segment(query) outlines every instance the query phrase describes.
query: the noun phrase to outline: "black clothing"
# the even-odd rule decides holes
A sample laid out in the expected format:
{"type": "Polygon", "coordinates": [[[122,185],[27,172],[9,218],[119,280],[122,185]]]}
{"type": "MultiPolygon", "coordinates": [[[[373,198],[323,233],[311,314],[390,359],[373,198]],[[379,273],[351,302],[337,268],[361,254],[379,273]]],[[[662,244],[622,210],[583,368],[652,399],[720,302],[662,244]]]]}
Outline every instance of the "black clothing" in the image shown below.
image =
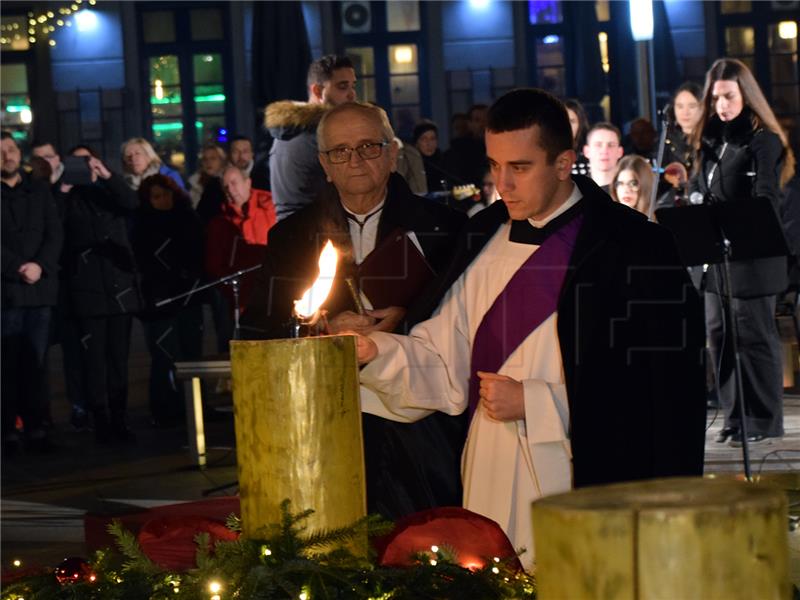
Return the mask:
{"type": "MultiPolygon", "coordinates": [[[[748,416],[748,436],[759,435],[774,437],[783,435],[782,403],[783,385],[782,360],[782,349],[775,319],[776,297],[772,295],[749,299],[734,298],[734,313],[737,317],[739,354],[742,371],[743,392],[748,416]]],[[[720,395],[719,399],[720,407],[726,416],[725,427],[739,429],[741,425],[740,413],[735,405],[735,394],[734,357],[731,351],[719,353],[721,343],[726,348],[732,347],[732,327],[725,326],[723,309],[728,299],[708,292],[705,296],[706,321],[711,352],[715,368],[719,367],[720,395]]]]}
{"type": "Polygon", "coordinates": [[[443,165],[445,170],[458,180],[459,185],[471,183],[480,188],[483,176],[488,168],[488,161],[486,157],[486,147],[482,140],[470,137],[452,139],[450,148],[443,154],[443,165]]]}
{"type": "MultiPolygon", "coordinates": [[[[705,436],[705,372],[702,360],[704,342],[700,301],[680,261],[670,233],[641,214],[611,200],[591,179],[573,176],[583,196],[583,219],[558,305],[558,334],[570,410],[570,433],[575,487],[657,477],[702,474],[705,436]]],[[[442,296],[471,263],[500,226],[510,218],[503,202],[496,202],[472,218],[457,242],[456,257],[423,311],[435,308],[442,296]]]]}
{"type": "Polygon", "coordinates": [[[54,306],[57,302],[58,286],[58,262],[63,240],[63,232],[55,203],[46,182],[34,180],[24,173],[21,181],[14,188],[2,183],[2,225],[2,308],[19,307],[54,306]],[[25,283],[17,271],[26,262],[36,262],[42,269],[41,279],[33,284],[25,283]]]}
{"type": "MultiPolygon", "coordinates": [[[[393,519],[430,507],[461,504],[460,459],[466,432],[466,416],[451,417],[440,412],[414,423],[398,423],[368,414],[363,415],[368,510],[393,519]]],[[[249,305],[242,318],[243,335],[252,338],[286,337],[284,325],[290,318],[293,300],[298,299],[316,277],[318,258],[327,238],[346,252],[350,245],[350,236],[338,195],[320,198],[313,204],[291,215],[271,229],[263,268],[259,273],[249,305]]],[[[399,175],[392,175],[378,227],[378,244],[398,226],[415,234],[431,267],[440,274],[449,260],[453,239],[465,220],[463,216],[435,202],[412,195],[405,181],[399,175]]],[[[325,305],[331,314],[355,309],[346,287],[338,280],[325,305]]],[[[353,265],[346,257],[339,260],[337,279],[347,276],[353,265]]]]}
{"type": "Polygon", "coordinates": [[[680,163],[686,168],[687,173],[691,173],[694,164],[695,156],[694,150],[690,142],[679,126],[675,124],[670,124],[667,131],[662,162],[662,168],[672,163],[680,163]]]}
{"type": "Polygon", "coordinates": [[[433,155],[429,156],[422,155],[426,177],[428,193],[444,191],[449,191],[453,186],[463,184],[463,181],[456,181],[452,175],[445,170],[443,154],[437,149],[433,155]]]}
{"type": "MultiPolygon", "coordinates": [[[[740,115],[728,123],[724,123],[716,116],[712,117],[704,131],[701,152],[701,167],[697,177],[692,184],[692,191],[698,191],[706,196],[711,195],[718,201],[737,199],[750,199],[756,202],[769,202],[778,211],[780,199],[779,181],[784,150],[781,140],[775,133],[762,128],[754,130],[749,110],[745,109],[740,115]],[[708,180],[710,173],[713,177],[709,186],[708,180]]],[[[786,257],[779,257],[735,262],[731,263],[732,292],[735,297],[750,298],[784,292],[788,284],[786,277],[786,257]]],[[[709,269],[706,285],[707,291],[720,294],[716,269],[709,269]]]]}
{"type": "MultiPolygon", "coordinates": [[[[743,396],[748,420],[748,435],[778,436],[783,434],[782,375],[780,340],[774,321],[775,295],[784,291],[788,287],[786,257],[731,262],[730,267],[733,317],[739,329],[739,355],[742,367],[743,396]]],[[[769,203],[778,212],[780,198],[779,182],[784,150],[780,137],[769,130],[754,127],[751,111],[746,107],[740,115],[726,124],[714,115],[704,130],[699,174],[692,184],[692,189],[703,193],[706,201],[728,201],[739,199],[750,202],[769,203]]],[[[711,297],[722,293],[720,265],[708,269],[706,280],[706,320],[709,349],[715,368],[719,367],[720,403],[725,413],[725,427],[739,427],[741,416],[736,404],[730,322],[724,328],[721,313],[724,303],[711,297]]]]}
{"type": "Polygon", "coordinates": [[[591,170],[590,165],[588,160],[582,153],[578,153],[575,162],[572,167],[571,172],[572,175],[581,175],[589,177],[591,176],[591,170]]]}
{"type": "Polygon", "coordinates": [[[138,205],[137,193],[129,188],[121,176],[113,174],[108,180],[99,179],[91,185],[74,186],[63,199],[65,242],[63,262],[65,271],[64,280],[72,313],[79,317],[94,317],[107,315],[130,314],[140,311],[141,301],[134,258],[129,239],[128,223],[138,205]]]}
{"type": "Polygon", "coordinates": [[[200,200],[195,209],[203,227],[207,227],[208,223],[216,216],[222,213],[222,209],[226,200],[220,177],[213,177],[208,180],[204,187],[200,200]]]}

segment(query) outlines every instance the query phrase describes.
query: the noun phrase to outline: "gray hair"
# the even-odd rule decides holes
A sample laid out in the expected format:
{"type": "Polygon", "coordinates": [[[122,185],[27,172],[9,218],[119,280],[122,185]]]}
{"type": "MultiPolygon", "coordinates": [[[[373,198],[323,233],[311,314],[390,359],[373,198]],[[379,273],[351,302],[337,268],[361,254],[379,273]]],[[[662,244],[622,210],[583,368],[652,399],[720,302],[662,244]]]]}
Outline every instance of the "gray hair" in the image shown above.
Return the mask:
{"type": "Polygon", "coordinates": [[[324,146],[324,134],[327,123],[341,113],[348,112],[356,112],[379,124],[385,141],[390,142],[394,139],[395,135],[387,114],[382,108],[372,104],[357,102],[348,102],[334,107],[327,111],[319,122],[317,129],[317,145],[321,151],[328,150],[324,146]]]}

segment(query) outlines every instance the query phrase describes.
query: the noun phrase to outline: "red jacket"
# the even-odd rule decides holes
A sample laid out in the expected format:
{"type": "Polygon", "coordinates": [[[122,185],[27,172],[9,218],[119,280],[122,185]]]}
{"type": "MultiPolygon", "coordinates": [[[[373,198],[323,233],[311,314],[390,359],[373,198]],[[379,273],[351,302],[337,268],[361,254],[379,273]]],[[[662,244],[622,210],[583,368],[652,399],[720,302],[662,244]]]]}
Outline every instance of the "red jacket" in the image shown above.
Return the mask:
{"type": "MultiPolygon", "coordinates": [[[[240,270],[257,265],[262,264],[269,230],[276,222],[275,211],[270,192],[252,188],[248,201],[240,208],[227,202],[223,207],[223,212],[212,219],[209,223],[206,236],[205,263],[206,272],[213,280],[240,270]]],[[[246,306],[255,272],[250,272],[242,277],[240,289],[240,305],[243,309],[246,306]]],[[[225,294],[232,302],[232,293],[229,286],[224,286],[225,294]]]]}

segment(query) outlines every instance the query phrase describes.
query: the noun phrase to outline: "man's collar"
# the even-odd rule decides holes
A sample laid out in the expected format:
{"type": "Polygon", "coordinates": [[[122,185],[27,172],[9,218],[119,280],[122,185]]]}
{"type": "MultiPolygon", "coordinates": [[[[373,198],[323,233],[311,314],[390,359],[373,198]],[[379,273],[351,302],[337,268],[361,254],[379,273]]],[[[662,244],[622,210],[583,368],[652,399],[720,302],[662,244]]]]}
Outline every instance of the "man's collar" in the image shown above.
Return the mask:
{"type": "Polygon", "coordinates": [[[572,190],[566,201],[552,213],[543,219],[540,220],[528,219],[529,223],[536,228],[540,228],[546,225],[547,223],[560,215],[576,204],[583,196],[578,187],[574,182],[570,180],[572,186],[572,190]]]}

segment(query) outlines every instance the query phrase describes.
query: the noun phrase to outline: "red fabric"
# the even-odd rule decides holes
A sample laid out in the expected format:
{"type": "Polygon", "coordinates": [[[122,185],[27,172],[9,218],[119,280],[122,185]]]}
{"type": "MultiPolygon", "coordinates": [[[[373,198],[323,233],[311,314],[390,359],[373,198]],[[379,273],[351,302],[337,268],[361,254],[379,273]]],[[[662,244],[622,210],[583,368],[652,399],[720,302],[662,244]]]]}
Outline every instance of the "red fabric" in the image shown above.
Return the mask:
{"type": "MultiPolygon", "coordinates": [[[[497,523],[483,516],[460,507],[441,507],[418,512],[400,519],[391,533],[372,542],[378,553],[378,563],[383,566],[413,566],[413,554],[420,552],[430,552],[431,546],[447,547],[456,551],[456,561],[463,567],[472,569],[481,568],[495,557],[502,559],[515,557],[516,552],[505,534],[497,523]]],[[[512,563],[517,569],[522,570],[519,560],[515,558],[512,563]]]]}
{"type": "MultiPolygon", "coordinates": [[[[205,267],[208,275],[215,280],[245,268],[262,264],[269,230],[276,222],[275,210],[269,191],[252,189],[249,200],[244,206],[244,211],[229,203],[224,204],[222,214],[216,216],[209,222],[206,238],[205,267]]],[[[241,277],[240,292],[240,307],[243,311],[247,305],[255,277],[255,271],[241,277]]],[[[230,286],[224,286],[223,290],[229,301],[229,305],[233,307],[233,298],[230,286]]]]}
{"type": "Polygon", "coordinates": [[[183,571],[197,567],[195,560],[197,549],[195,538],[198,534],[205,532],[209,533],[209,546],[212,550],[217,541],[231,541],[238,538],[238,533],[229,530],[223,522],[202,517],[192,516],[183,517],[163,517],[150,520],[142,528],[137,537],[140,547],[147,557],[163,568],[169,570],[183,571]]]}
{"type": "Polygon", "coordinates": [[[145,523],[157,518],[170,517],[200,517],[222,522],[231,514],[240,514],[240,504],[238,496],[227,496],[218,498],[162,506],[150,509],[139,509],[133,512],[97,515],[93,514],[87,514],[84,521],[85,537],[87,550],[91,551],[108,547],[115,547],[114,538],[107,531],[108,525],[114,520],[120,521],[124,527],[135,534],[139,532],[145,523]]]}

